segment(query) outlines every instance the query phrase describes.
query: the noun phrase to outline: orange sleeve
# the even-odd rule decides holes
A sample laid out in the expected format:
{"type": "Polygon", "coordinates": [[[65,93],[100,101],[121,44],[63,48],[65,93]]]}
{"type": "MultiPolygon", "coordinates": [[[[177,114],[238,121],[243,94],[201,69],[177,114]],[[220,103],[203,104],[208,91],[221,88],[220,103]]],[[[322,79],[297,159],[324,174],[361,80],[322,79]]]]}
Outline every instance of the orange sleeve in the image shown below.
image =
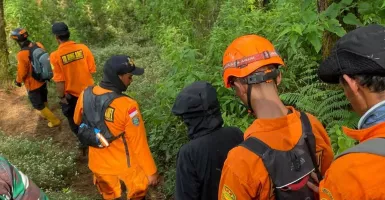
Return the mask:
{"type": "Polygon", "coordinates": [[[151,153],[148,145],[144,123],[142,117],[140,113],[139,107],[135,102],[127,111],[126,118],[125,135],[127,139],[129,148],[134,155],[133,155],[137,160],[147,176],[154,175],[157,171],[157,169],[151,153]]]}
{"type": "Polygon", "coordinates": [[[74,113],[74,117],[73,117],[75,124],[80,125],[82,121],[83,107],[83,97],[84,91],[82,91],[78,98],[74,113]]]}
{"type": "MultiPolygon", "coordinates": [[[[341,183],[340,184],[338,180],[333,180],[333,174],[331,177],[329,172],[328,170],[323,180],[320,183],[319,188],[319,192],[320,198],[318,199],[327,200],[341,200],[350,199],[352,198],[343,197],[342,194],[337,187],[338,187],[338,184],[346,185],[347,182],[341,183]]],[[[341,178],[338,174],[337,177],[339,177],[341,178]]]]}
{"type": "Polygon", "coordinates": [[[17,68],[17,73],[16,82],[20,83],[24,82],[24,81],[26,78],[27,77],[30,65],[29,58],[29,51],[23,50],[24,51],[20,51],[17,55],[17,63],[18,61],[17,68]]]}
{"type": "Polygon", "coordinates": [[[92,53],[88,47],[85,47],[86,56],[88,67],[90,73],[95,73],[96,71],[96,67],[94,57],[92,53]]]}
{"type": "Polygon", "coordinates": [[[61,68],[59,64],[59,61],[56,56],[57,55],[56,52],[53,52],[50,56],[50,60],[53,73],[53,80],[56,82],[61,82],[65,81],[65,79],[61,68]]]}
{"type": "Polygon", "coordinates": [[[218,193],[218,200],[227,200],[240,199],[244,200],[259,199],[256,196],[261,186],[260,181],[255,180],[249,181],[244,179],[252,180],[251,175],[246,173],[249,171],[245,166],[245,162],[240,162],[237,158],[240,153],[236,146],[236,148],[230,151],[228,157],[225,162],[222,171],[221,176],[218,193]]]}
{"type": "Polygon", "coordinates": [[[317,148],[316,146],[317,153],[316,151],[318,163],[320,166],[320,170],[323,175],[325,174],[327,170],[330,166],[334,158],[333,151],[331,145],[330,139],[325,129],[321,123],[317,118],[313,116],[308,114],[310,120],[312,125],[313,132],[316,138],[317,148]]]}

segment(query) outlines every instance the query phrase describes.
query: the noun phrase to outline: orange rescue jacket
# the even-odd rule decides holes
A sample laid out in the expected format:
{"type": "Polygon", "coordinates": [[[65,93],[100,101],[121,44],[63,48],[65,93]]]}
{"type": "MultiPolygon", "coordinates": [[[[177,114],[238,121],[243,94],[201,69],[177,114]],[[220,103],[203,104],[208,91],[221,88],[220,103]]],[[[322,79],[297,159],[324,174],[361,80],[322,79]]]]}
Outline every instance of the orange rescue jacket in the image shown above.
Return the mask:
{"type": "MultiPolygon", "coordinates": [[[[17,63],[18,61],[17,69],[17,73],[16,82],[20,83],[24,82],[25,88],[26,86],[27,91],[31,91],[39,88],[45,83],[35,80],[32,76],[32,65],[29,56],[31,55],[30,54],[29,50],[22,50],[18,52],[17,57],[17,63]]],[[[41,43],[37,42],[36,41],[36,45],[44,49],[44,47],[41,43]]],[[[32,45],[32,44],[33,43],[29,44],[32,45]]]]}
{"type": "Polygon", "coordinates": [[[72,41],[70,41],[60,44],[58,50],[51,53],[50,57],[50,61],[52,66],[53,72],[53,80],[56,82],[65,82],[65,93],[78,97],[83,90],[89,86],[93,85],[94,81],[91,74],[96,72],[96,68],[94,58],[92,53],[86,45],[82,44],[78,44],[72,41]]]}
{"type": "MultiPolygon", "coordinates": [[[[111,133],[117,136],[124,132],[127,142],[129,151],[130,167],[128,167],[123,139],[119,138],[115,140],[106,148],[99,148],[89,147],[89,168],[95,173],[109,175],[118,175],[123,173],[132,168],[140,167],[144,172],[148,176],[155,174],[157,169],[149,148],[147,141],[146,132],[143,120],[137,102],[128,97],[121,97],[114,100],[104,114],[106,123],[111,133]]],[[[83,91],[78,99],[75,111],[74,118],[75,123],[79,125],[82,121],[83,99],[83,91]]],[[[94,94],[99,95],[112,91],[104,89],[99,86],[95,86],[93,90],[94,94]]]]}
{"type": "MultiPolygon", "coordinates": [[[[244,147],[238,146],[230,151],[224,165],[220,182],[218,195],[218,199],[223,200],[252,200],[256,199],[261,200],[271,200],[275,199],[271,181],[267,171],[261,158],[244,147]]],[[[296,145],[302,134],[302,126],[300,118],[300,112],[296,111],[293,107],[288,107],[292,113],[277,119],[256,119],[250,127],[245,132],[244,138],[255,137],[262,141],[273,149],[287,151],[291,149],[296,145]]],[[[324,174],[330,165],[333,159],[333,154],[330,141],[326,132],[323,126],[314,116],[307,114],[309,118],[315,138],[316,146],[316,158],[322,174],[324,174]]]]}
{"type": "MultiPolygon", "coordinates": [[[[343,156],[334,161],[329,169],[328,169],[324,178],[320,183],[319,191],[321,200],[364,200],[385,199],[385,175],[384,171],[385,165],[385,157],[377,155],[365,153],[352,153],[343,156]]],[[[371,139],[381,137],[385,137],[385,123],[381,123],[365,129],[355,130],[344,127],[343,128],[344,133],[350,137],[361,142],[371,139]]]]}

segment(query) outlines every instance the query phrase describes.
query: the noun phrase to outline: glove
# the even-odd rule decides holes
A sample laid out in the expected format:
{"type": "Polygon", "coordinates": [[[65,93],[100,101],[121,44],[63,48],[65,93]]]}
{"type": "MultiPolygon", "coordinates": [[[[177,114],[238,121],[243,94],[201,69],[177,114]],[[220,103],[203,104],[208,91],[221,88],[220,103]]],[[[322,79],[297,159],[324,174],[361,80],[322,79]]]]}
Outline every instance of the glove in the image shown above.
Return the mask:
{"type": "Polygon", "coordinates": [[[23,85],[15,80],[14,84],[19,87],[21,87],[23,85]]]}

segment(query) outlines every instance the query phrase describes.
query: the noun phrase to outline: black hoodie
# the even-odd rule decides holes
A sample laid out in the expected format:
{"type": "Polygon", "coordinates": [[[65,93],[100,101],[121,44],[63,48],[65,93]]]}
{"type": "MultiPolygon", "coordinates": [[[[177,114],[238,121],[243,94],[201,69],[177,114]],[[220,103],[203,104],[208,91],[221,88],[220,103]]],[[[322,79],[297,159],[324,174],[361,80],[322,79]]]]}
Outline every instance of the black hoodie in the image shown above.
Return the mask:
{"type": "Polygon", "coordinates": [[[180,92],[171,111],[177,116],[181,116],[188,128],[188,134],[190,141],[186,144],[182,146],[179,152],[177,161],[176,188],[175,200],[216,200],[218,195],[218,188],[221,175],[221,171],[228,152],[243,141],[243,133],[238,128],[232,127],[223,127],[223,120],[221,115],[220,108],[215,88],[210,84],[204,81],[199,81],[191,84],[180,92]]]}

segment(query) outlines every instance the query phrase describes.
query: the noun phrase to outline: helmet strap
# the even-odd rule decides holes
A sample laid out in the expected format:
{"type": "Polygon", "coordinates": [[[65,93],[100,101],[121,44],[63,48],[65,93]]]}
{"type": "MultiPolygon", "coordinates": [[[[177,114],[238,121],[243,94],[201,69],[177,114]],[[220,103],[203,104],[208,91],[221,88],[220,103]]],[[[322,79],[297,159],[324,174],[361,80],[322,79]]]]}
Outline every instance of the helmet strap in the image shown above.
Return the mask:
{"type": "Polygon", "coordinates": [[[251,103],[251,97],[252,85],[250,84],[248,84],[247,93],[247,97],[248,107],[249,111],[253,114],[254,113],[251,103]]]}
{"type": "Polygon", "coordinates": [[[273,78],[274,79],[277,78],[280,72],[279,69],[272,69],[270,70],[263,71],[261,72],[257,72],[252,74],[248,76],[243,79],[242,78],[243,82],[247,83],[248,86],[247,91],[247,104],[249,110],[253,115],[254,113],[254,111],[251,104],[251,97],[252,85],[254,84],[258,84],[264,82],[271,82],[273,78]]]}

